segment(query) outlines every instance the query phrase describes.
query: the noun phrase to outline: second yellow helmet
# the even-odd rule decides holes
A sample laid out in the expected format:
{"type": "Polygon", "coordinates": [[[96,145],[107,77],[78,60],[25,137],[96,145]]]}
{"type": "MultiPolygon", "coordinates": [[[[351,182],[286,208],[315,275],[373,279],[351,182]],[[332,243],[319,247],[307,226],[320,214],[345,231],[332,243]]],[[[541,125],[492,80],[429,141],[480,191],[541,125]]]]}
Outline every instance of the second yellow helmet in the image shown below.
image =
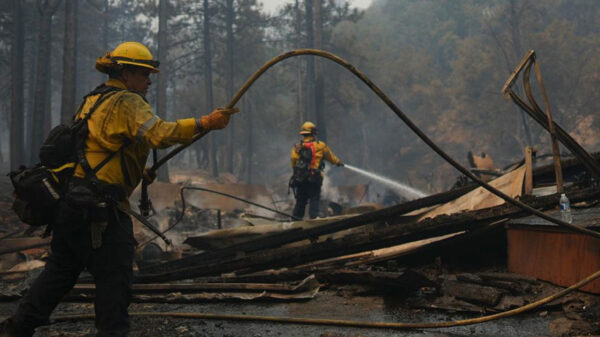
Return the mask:
{"type": "Polygon", "coordinates": [[[316,134],[316,125],[313,123],[309,121],[307,121],[303,123],[301,127],[301,132],[300,130],[299,134],[304,135],[316,134]]]}

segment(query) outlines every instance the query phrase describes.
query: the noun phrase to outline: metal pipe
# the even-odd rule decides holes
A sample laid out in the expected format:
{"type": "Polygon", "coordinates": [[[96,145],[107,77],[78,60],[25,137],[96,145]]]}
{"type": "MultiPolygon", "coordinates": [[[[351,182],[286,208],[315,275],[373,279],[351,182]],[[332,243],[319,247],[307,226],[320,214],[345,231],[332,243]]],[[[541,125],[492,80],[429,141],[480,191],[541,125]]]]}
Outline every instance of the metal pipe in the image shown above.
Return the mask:
{"type": "Polygon", "coordinates": [[[280,211],[245,199],[226,193],[206,188],[194,186],[186,186],[181,188],[182,201],[184,201],[183,196],[183,190],[196,190],[208,192],[216,194],[237,200],[257,207],[261,208],[292,219],[297,220],[302,220],[294,216],[280,211]]]}

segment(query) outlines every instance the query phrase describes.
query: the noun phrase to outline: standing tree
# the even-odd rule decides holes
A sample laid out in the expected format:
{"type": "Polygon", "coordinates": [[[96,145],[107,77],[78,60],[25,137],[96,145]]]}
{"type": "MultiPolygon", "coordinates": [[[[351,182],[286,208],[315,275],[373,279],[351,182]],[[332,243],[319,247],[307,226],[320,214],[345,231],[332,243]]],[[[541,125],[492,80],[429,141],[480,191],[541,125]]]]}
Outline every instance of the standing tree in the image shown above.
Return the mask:
{"type": "Polygon", "coordinates": [[[43,139],[46,127],[49,127],[51,115],[48,108],[50,100],[49,94],[50,80],[49,71],[50,73],[50,65],[51,41],[50,37],[52,18],[61,1],[59,0],[39,0],[38,3],[41,17],[40,18],[37,57],[37,65],[35,85],[33,117],[33,131],[31,139],[30,158],[30,162],[33,163],[37,161],[37,153],[43,139]]]}
{"type": "Polygon", "coordinates": [[[253,113],[252,109],[254,104],[250,98],[245,97],[243,103],[244,109],[244,113],[246,120],[247,137],[246,140],[246,183],[251,185],[252,181],[252,174],[253,152],[254,148],[253,143],[254,139],[253,134],[254,125],[253,124],[253,113]]]}
{"type": "MultiPolygon", "coordinates": [[[[297,111],[298,125],[301,125],[303,121],[308,119],[307,110],[303,106],[303,85],[304,81],[302,80],[303,76],[302,67],[303,63],[302,59],[298,58],[296,62],[296,72],[297,90],[296,105],[297,111]]],[[[301,47],[302,33],[302,27],[301,20],[302,16],[299,3],[299,0],[296,0],[294,6],[294,14],[293,16],[295,21],[294,23],[295,41],[294,46],[301,47]]]]}
{"type": "Polygon", "coordinates": [[[15,170],[24,162],[23,133],[24,99],[24,38],[23,15],[21,4],[21,0],[13,0],[13,28],[12,51],[11,74],[12,72],[11,115],[10,138],[10,166],[11,170],[15,170]]]}
{"type": "MultiPolygon", "coordinates": [[[[305,116],[309,119],[314,119],[315,113],[315,57],[309,56],[307,59],[306,86],[306,102],[305,109],[306,111],[305,116]]],[[[313,0],[305,0],[305,13],[306,35],[307,39],[306,44],[306,48],[313,49],[314,47],[313,12],[313,0]]]]}
{"type": "MultiPolygon", "coordinates": [[[[210,31],[210,19],[211,15],[208,0],[203,0],[203,7],[204,14],[203,31],[204,58],[205,84],[205,111],[212,111],[214,106],[213,100],[212,73],[212,59],[210,39],[211,38],[210,31]]],[[[218,176],[217,156],[217,141],[215,133],[213,131],[210,136],[209,164],[212,175],[216,177],[218,176]]]]}
{"type": "MultiPolygon", "coordinates": [[[[225,89],[216,91],[218,99],[229,100],[235,93],[236,85],[236,79],[248,77],[264,60],[263,56],[266,47],[264,30],[268,27],[268,19],[260,10],[256,0],[224,0],[219,6],[222,10],[216,18],[214,27],[218,28],[212,32],[217,41],[214,50],[215,67],[214,69],[216,89],[225,89]]],[[[237,163],[235,159],[246,156],[245,151],[241,151],[244,145],[244,133],[248,133],[248,127],[240,128],[236,121],[239,117],[233,117],[227,128],[226,138],[223,139],[226,146],[221,147],[225,149],[220,157],[224,169],[229,172],[243,177],[245,158],[237,163]]]]}
{"type": "MultiPolygon", "coordinates": [[[[161,119],[167,119],[167,83],[168,65],[169,67],[168,58],[167,24],[168,18],[168,0],[159,0],[158,19],[159,17],[158,46],[158,51],[157,56],[161,63],[161,71],[158,75],[157,114],[161,119]]],[[[163,165],[158,171],[158,180],[168,182],[169,180],[169,176],[168,165],[163,165]]]]}
{"type": "Polygon", "coordinates": [[[65,0],[65,22],[63,54],[63,69],[62,86],[61,109],[61,123],[66,124],[70,122],[75,112],[75,98],[77,59],[76,45],[77,37],[77,16],[78,0],[65,0]]]}
{"type": "MultiPolygon", "coordinates": [[[[234,0],[226,0],[226,77],[226,96],[229,98],[233,97],[234,93],[234,35],[233,30],[235,14],[233,4],[234,0]]],[[[235,145],[234,141],[235,137],[235,119],[231,119],[228,129],[228,137],[226,151],[226,161],[225,170],[230,173],[233,173],[234,149],[235,145]]]]}
{"type": "MultiPolygon", "coordinates": [[[[324,90],[323,67],[323,63],[321,59],[315,59],[315,77],[316,75],[314,91],[315,106],[315,122],[317,123],[319,130],[319,136],[323,141],[327,141],[326,127],[324,115],[324,90]]],[[[322,8],[322,0],[313,0],[314,10],[314,48],[319,49],[323,49],[323,36],[322,38],[323,31],[322,8]]]]}

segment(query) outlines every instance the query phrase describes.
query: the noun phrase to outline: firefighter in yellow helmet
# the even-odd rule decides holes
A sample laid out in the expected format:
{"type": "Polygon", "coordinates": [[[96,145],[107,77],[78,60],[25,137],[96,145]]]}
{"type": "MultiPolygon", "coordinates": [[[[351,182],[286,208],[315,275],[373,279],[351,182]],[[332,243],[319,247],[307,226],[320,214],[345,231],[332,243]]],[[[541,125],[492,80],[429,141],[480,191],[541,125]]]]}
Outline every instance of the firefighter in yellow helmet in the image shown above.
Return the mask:
{"type": "Polygon", "coordinates": [[[122,207],[128,207],[127,198],[142,179],[153,179],[143,175],[150,149],[167,147],[179,143],[190,143],[194,135],[202,131],[225,128],[231,116],[238,109],[218,109],[203,117],[182,119],[172,122],[164,121],[155,115],[145,96],[151,83],[150,74],[159,72],[159,62],[153,59],[149,49],[137,42],[125,42],[96,60],[96,69],[108,75],[108,80],[86,95],[76,114],[74,119],[87,119],[88,132],[84,139],[80,139],[81,149],[73,177],[61,206],[60,215],[53,228],[52,251],[44,270],[29,290],[14,316],[5,321],[0,329],[0,336],[31,336],[35,328],[48,322],[49,316],[62,297],[71,290],[84,267],[93,275],[96,287],[95,304],[97,336],[127,336],[129,329],[128,308],[130,301],[133,277],[132,266],[135,241],[130,217],[116,208],[114,204],[80,209],[73,206],[87,197],[120,202],[122,207]]]}
{"type": "Polygon", "coordinates": [[[318,217],[319,209],[320,195],[323,179],[324,159],[337,166],[344,166],[341,161],[324,142],[316,139],[317,129],[314,123],[308,121],[302,124],[300,132],[302,138],[301,142],[294,145],[291,151],[291,166],[293,170],[293,174],[290,180],[290,186],[293,190],[296,199],[296,203],[293,212],[293,216],[298,219],[303,218],[307,202],[309,205],[309,217],[312,219],[318,217]]]}

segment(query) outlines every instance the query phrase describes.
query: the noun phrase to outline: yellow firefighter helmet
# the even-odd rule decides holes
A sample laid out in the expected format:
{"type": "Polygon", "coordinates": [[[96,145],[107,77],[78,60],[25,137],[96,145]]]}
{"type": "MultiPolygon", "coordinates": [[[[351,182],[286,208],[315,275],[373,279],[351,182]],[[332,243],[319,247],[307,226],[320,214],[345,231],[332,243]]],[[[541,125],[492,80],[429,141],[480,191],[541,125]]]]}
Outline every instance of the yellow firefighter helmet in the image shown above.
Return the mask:
{"type": "Polygon", "coordinates": [[[306,122],[302,124],[300,133],[298,134],[305,135],[312,135],[316,134],[316,125],[313,123],[309,121],[306,121],[306,122]]]}
{"type": "Polygon", "coordinates": [[[150,69],[154,73],[159,72],[159,61],[153,60],[152,55],[148,48],[142,44],[137,42],[124,42],[117,46],[112,52],[108,52],[96,60],[96,69],[104,73],[110,72],[110,69],[117,69],[123,65],[131,65],[150,69]]]}

